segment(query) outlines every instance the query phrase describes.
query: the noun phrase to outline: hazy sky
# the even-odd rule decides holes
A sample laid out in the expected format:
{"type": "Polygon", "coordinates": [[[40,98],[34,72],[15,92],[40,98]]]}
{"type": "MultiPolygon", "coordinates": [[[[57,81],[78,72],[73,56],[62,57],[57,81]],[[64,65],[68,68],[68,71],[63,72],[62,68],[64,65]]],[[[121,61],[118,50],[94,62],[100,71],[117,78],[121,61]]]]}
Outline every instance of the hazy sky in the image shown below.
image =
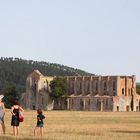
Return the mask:
{"type": "Polygon", "coordinates": [[[137,82],[140,81],[140,10],[140,0],[21,0],[0,0],[0,57],[18,57],[26,59],[30,59],[40,61],[44,61],[62,64],[87,71],[95,74],[108,75],[137,75],[137,82]]]}

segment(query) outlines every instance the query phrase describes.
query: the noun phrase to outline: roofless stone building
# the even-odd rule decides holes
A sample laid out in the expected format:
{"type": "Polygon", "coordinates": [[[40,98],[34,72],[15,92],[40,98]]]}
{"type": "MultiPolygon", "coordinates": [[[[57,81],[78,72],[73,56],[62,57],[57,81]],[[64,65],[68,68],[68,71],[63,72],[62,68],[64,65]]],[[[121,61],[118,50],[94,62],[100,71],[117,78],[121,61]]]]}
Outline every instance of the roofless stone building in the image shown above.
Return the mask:
{"type": "Polygon", "coordinates": [[[136,93],[136,77],[134,76],[78,76],[69,76],[65,77],[67,80],[67,91],[68,97],[66,101],[63,97],[57,102],[53,102],[50,97],[51,91],[49,84],[56,77],[45,76],[41,74],[38,70],[34,70],[27,78],[26,83],[26,91],[23,95],[21,100],[21,104],[22,104],[24,108],[35,109],[41,108],[47,110],[57,109],[60,110],[75,110],[96,111],[131,111],[131,107],[132,97],[133,95],[133,111],[138,111],[139,109],[140,96],[136,93]]]}

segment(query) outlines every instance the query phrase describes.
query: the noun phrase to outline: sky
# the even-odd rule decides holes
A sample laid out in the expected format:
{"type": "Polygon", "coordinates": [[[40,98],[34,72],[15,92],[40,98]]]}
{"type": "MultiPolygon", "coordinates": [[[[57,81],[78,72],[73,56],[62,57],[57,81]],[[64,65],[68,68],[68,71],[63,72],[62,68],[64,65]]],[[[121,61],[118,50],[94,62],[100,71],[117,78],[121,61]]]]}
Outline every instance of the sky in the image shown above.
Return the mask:
{"type": "Polygon", "coordinates": [[[91,73],[101,75],[136,75],[137,82],[140,82],[140,11],[140,0],[21,0],[0,0],[0,57],[17,57],[29,60],[42,61],[61,64],[72,67],[84,70],[91,73]]]}

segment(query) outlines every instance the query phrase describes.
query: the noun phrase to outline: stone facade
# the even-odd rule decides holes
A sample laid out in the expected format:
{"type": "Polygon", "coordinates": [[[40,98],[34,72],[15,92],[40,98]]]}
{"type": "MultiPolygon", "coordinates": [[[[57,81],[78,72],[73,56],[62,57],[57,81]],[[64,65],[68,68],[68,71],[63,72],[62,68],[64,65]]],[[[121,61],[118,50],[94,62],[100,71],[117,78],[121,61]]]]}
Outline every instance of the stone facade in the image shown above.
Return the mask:
{"type": "Polygon", "coordinates": [[[67,79],[68,89],[68,93],[69,97],[67,101],[67,108],[71,110],[82,110],[101,111],[131,111],[131,102],[132,94],[134,97],[134,106],[133,111],[139,110],[139,97],[136,93],[136,77],[134,76],[68,76],[67,79]]]}
{"type": "Polygon", "coordinates": [[[38,70],[34,70],[27,78],[26,83],[26,91],[23,95],[21,99],[21,103],[24,108],[32,109],[36,109],[40,108],[48,110],[52,110],[53,109],[53,105],[52,101],[50,97],[50,85],[49,87],[50,81],[52,81],[54,77],[43,76],[38,70]]]}
{"type": "Polygon", "coordinates": [[[22,98],[22,104],[23,104],[25,108],[35,109],[40,108],[49,110],[53,109],[66,110],[75,110],[96,111],[131,111],[131,106],[132,96],[134,97],[133,99],[134,103],[133,108],[134,112],[139,110],[139,95],[136,94],[136,77],[134,76],[69,76],[65,77],[67,80],[67,89],[68,97],[66,101],[64,98],[59,99],[58,101],[53,103],[50,98],[50,94],[51,94],[49,85],[50,81],[54,79],[54,77],[50,77],[44,76],[37,70],[35,70],[27,77],[26,86],[26,94],[25,92],[22,98]]]}

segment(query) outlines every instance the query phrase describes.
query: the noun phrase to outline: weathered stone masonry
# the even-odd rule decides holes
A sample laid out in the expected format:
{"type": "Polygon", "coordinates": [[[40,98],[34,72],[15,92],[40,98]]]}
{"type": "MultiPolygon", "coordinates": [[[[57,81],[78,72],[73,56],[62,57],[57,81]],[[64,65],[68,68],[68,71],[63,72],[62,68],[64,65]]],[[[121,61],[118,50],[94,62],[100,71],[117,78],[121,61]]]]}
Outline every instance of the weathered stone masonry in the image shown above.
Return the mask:
{"type": "Polygon", "coordinates": [[[28,77],[26,83],[26,93],[24,93],[24,95],[22,99],[22,103],[25,107],[26,108],[34,109],[41,108],[49,110],[54,109],[65,110],[63,109],[70,110],[75,110],[96,111],[131,111],[131,99],[133,94],[134,100],[134,106],[133,110],[138,112],[139,108],[139,97],[136,93],[136,77],[134,76],[69,76],[65,77],[67,80],[67,84],[68,88],[67,91],[68,95],[68,99],[66,100],[63,98],[56,102],[52,102],[50,98],[51,91],[49,85],[50,81],[54,79],[54,77],[50,77],[44,76],[37,70],[34,70],[28,77]]]}
{"type": "MultiPolygon", "coordinates": [[[[68,76],[67,79],[68,89],[67,93],[68,91],[69,98],[67,99],[67,103],[65,103],[66,106],[67,104],[67,109],[71,110],[75,110],[104,111],[131,111],[131,99],[133,94],[134,96],[134,111],[139,110],[139,97],[136,93],[136,81],[135,76],[68,76]]],[[[57,105],[57,109],[62,107],[64,104],[58,107],[57,105]]]]}

